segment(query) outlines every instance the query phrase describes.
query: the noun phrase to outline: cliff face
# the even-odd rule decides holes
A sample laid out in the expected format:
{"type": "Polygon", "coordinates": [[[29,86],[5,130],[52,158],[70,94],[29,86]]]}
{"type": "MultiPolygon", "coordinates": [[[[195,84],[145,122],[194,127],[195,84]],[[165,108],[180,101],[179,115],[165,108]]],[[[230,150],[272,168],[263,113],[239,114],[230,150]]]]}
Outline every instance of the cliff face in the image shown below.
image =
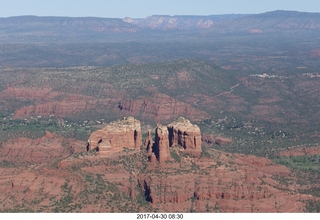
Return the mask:
{"type": "Polygon", "coordinates": [[[193,107],[189,104],[180,101],[165,94],[156,94],[151,97],[142,97],[139,99],[133,100],[129,99],[125,99],[119,103],[118,107],[120,112],[124,114],[128,114],[137,115],[144,118],[153,119],[164,121],[168,121],[183,115],[193,120],[199,121],[204,119],[208,117],[207,113],[201,110],[197,109],[193,107]]]}
{"type": "Polygon", "coordinates": [[[85,142],[69,138],[64,137],[53,133],[47,132],[44,136],[40,138],[34,139],[23,137],[12,139],[2,143],[0,149],[0,163],[6,161],[17,165],[23,163],[36,163],[53,162],[54,160],[72,155],[73,153],[77,153],[83,151],[83,146],[85,142]]]}
{"type": "Polygon", "coordinates": [[[153,142],[151,134],[151,130],[148,130],[146,139],[145,139],[144,143],[144,147],[146,150],[149,156],[152,152],[152,150],[153,142]]]}
{"type": "Polygon", "coordinates": [[[180,117],[179,119],[174,122],[173,122],[167,126],[168,128],[169,134],[170,146],[179,145],[185,149],[185,152],[190,154],[193,156],[200,156],[201,154],[201,133],[200,129],[197,125],[193,125],[190,121],[184,118],[180,117]]]}
{"type": "Polygon", "coordinates": [[[290,192],[279,190],[279,186],[284,186],[280,181],[274,179],[274,175],[281,175],[282,177],[289,178],[290,170],[283,166],[275,164],[271,161],[264,158],[234,154],[228,158],[225,153],[213,150],[210,158],[194,158],[189,161],[183,158],[179,164],[171,163],[165,163],[158,169],[150,166],[148,172],[139,176],[138,181],[146,197],[152,206],[161,210],[187,212],[191,210],[199,212],[275,212],[280,210],[285,211],[301,212],[303,209],[303,203],[297,202],[300,195],[292,191],[290,192]],[[188,171],[184,173],[181,169],[182,167],[188,171]],[[227,164],[232,162],[232,166],[227,166],[227,164]]]}
{"type": "Polygon", "coordinates": [[[155,131],[155,137],[154,152],[159,163],[165,162],[166,161],[170,159],[169,144],[169,135],[167,127],[159,124],[158,125],[155,131]]]}
{"type": "Polygon", "coordinates": [[[229,209],[233,207],[239,209],[235,211],[239,211],[250,212],[250,207],[246,210],[234,201],[234,205],[232,200],[266,200],[270,199],[272,190],[269,186],[261,186],[261,182],[257,181],[254,184],[245,182],[240,176],[237,176],[238,181],[242,183],[242,185],[235,182],[230,184],[229,180],[223,181],[220,176],[224,175],[220,173],[217,175],[211,174],[213,177],[208,177],[204,175],[198,175],[188,174],[163,177],[156,176],[146,177],[146,179],[141,178],[145,183],[145,188],[149,189],[150,193],[150,200],[153,205],[160,204],[159,206],[165,207],[165,204],[169,204],[175,206],[179,206],[192,207],[191,199],[195,200],[198,211],[205,212],[205,202],[213,204],[218,201],[222,204],[225,203],[229,203],[229,209]],[[197,185],[193,184],[198,181],[197,185]]]}
{"type": "Polygon", "coordinates": [[[155,162],[155,157],[159,164],[171,159],[170,154],[169,147],[178,145],[183,148],[185,153],[187,153],[192,156],[199,157],[202,151],[201,144],[201,133],[200,129],[197,125],[193,125],[190,121],[184,118],[180,117],[178,120],[166,126],[158,124],[155,130],[155,143],[152,143],[151,131],[148,131],[147,136],[144,143],[144,146],[147,152],[150,162],[155,162]]]}
{"type": "Polygon", "coordinates": [[[99,152],[105,152],[103,153],[112,152],[116,152],[121,151],[125,148],[136,149],[134,150],[139,150],[142,144],[142,140],[140,122],[132,117],[126,117],[122,120],[114,121],[109,124],[104,128],[96,131],[91,134],[88,140],[87,150],[91,150],[98,147],[99,152]]]}

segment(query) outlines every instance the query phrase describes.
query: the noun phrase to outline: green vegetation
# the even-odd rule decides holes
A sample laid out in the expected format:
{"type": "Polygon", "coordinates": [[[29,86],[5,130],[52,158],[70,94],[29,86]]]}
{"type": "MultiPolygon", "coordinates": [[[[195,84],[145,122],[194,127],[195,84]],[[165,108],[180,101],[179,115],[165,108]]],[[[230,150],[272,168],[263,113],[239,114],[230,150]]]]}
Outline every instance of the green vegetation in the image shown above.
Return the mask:
{"type": "Polygon", "coordinates": [[[170,149],[170,154],[171,158],[172,158],[177,162],[181,162],[181,157],[177,152],[176,150],[172,149],[170,149]]]}
{"type": "Polygon", "coordinates": [[[281,157],[277,157],[272,160],[275,162],[284,165],[293,169],[303,171],[305,172],[318,173],[320,172],[320,168],[319,155],[308,155],[304,156],[299,156],[281,157]]]}
{"type": "Polygon", "coordinates": [[[306,202],[306,210],[304,211],[314,213],[319,213],[320,211],[320,201],[309,200],[307,201],[306,202]]]}
{"type": "MultiPolygon", "coordinates": [[[[272,158],[280,151],[290,148],[305,146],[318,146],[320,143],[320,137],[317,133],[317,129],[320,129],[320,125],[316,125],[313,127],[303,127],[295,125],[291,125],[290,123],[268,123],[264,121],[252,120],[247,120],[246,118],[235,115],[225,114],[218,117],[225,119],[219,123],[216,123],[214,118],[206,120],[199,124],[202,132],[205,133],[212,133],[216,135],[218,134],[224,137],[228,137],[232,138],[232,143],[221,145],[214,145],[213,147],[219,150],[227,151],[233,153],[253,154],[254,155],[272,158]]],[[[318,123],[316,120],[314,123],[318,123]]]]}
{"type": "Polygon", "coordinates": [[[6,114],[2,113],[2,117],[0,117],[0,141],[4,141],[15,138],[20,137],[27,137],[33,139],[39,138],[43,136],[47,131],[55,133],[65,137],[72,138],[80,140],[87,140],[91,132],[97,129],[93,124],[84,125],[81,122],[65,121],[61,124],[58,119],[54,118],[30,119],[26,120],[18,119],[12,119],[6,114]]]}
{"type": "Polygon", "coordinates": [[[212,155],[208,152],[208,148],[202,145],[201,149],[202,147],[202,151],[201,155],[202,157],[206,157],[210,158],[211,156],[212,155]]]}
{"type": "MultiPolygon", "coordinates": [[[[288,29],[288,30],[266,32],[262,34],[248,34],[249,26],[236,33],[217,33],[216,28],[197,31],[178,31],[150,32],[126,33],[108,33],[107,39],[105,33],[92,33],[83,35],[83,30],[80,35],[73,33],[66,38],[65,34],[60,38],[56,36],[52,37],[46,35],[42,37],[38,36],[34,39],[23,34],[21,38],[20,33],[24,33],[24,28],[22,32],[18,31],[9,38],[6,31],[1,32],[1,42],[9,42],[0,45],[0,63],[4,66],[27,67],[44,67],[103,66],[116,65],[114,64],[164,62],[181,59],[193,58],[216,62],[219,66],[226,66],[238,71],[243,70],[250,73],[255,72],[271,71],[283,73],[297,66],[319,67],[318,60],[309,56],[309,52],[317,47],[317,32],[311,32],[304,29],[300,31],[288,29]],[[43,44],[38,42],[48,42],[43,44]]],[[[267,25],[266,29],[271,28],[267,25]]]]}
{"type": "Polygon", "coordinates": [[[63,194],[63,195],[60,200],[59,200],[52,205],[54,207],[51,211],[56,213],[59,212],[67,213],[65,212],[76,212],[74,211],[79,210],[83,207],[82,206],[81,204],[74,204],[73,199],[74,201],[74,196],[72,192],[72,186],[69,186],[69,184],[67,180],[61,187],[63,194]]]}
{"type": "MultiPolygon", "coordinates": [[[[149,206],[141,187],[137,185],[135,189],[137,193],[135,198],[122,191],[120,187],[124,186],[120,183],[113,183],[107,180],[103,175],[99,174],[85,173],[80,174],[83,175],[85,180],[85,189],[76,197],[81,200],[81,205],[94,204],[99,204],[110,208],[111,212],[139,212],[140,208],[143,207],[152,210],[149,206]]],[[[127,164],[128,168],[132,171],[132,167],[127,164]]],[[[130,175],[130,181],[134,184],[132,179],[130,175]]],[[[137,161],[133,162],[136,164],[137,161]]]]}
{"type": "Polygon", "coordinates": [[[0,162],[0,167],[15,167],[15,164],[11,162],[9,162],[5,160],[1,161],[0,162]]]}
{"type": "Polygon", "coordinates": [[[320,188],[314,187],[310,187],[312,188],[301,190],[299,190],[299,193],[304,194],[312,195],[318,197],[320,197],[320,188]]]}
{"type": "Polygon", "coordinates": [[[137,198],[136,198],[139,205],[142,206],[146,206],[148,204],[146,196],[145,196],[141,186],[137,186],[136,189],[136,190],[138,193],[137,198]]]}
{"type": "Polygon", "coordinates": [[[28,208],[27,208],[23,206],[17,206],[13,209],[9,209],[1,210],[0,208],[0,213],[35,213],[38,212],[32,209],[28,208]]]}

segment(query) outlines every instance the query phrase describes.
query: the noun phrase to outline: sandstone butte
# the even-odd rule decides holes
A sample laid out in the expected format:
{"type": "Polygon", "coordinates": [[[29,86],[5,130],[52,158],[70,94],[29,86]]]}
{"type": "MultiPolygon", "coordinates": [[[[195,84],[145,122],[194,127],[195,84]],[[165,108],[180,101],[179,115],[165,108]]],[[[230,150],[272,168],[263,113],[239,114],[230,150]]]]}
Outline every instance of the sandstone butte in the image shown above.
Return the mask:
{"type": "Polygon", "coordinates": [[[91,134],[88,140],[87,147],[87,151],[97,148],[100,154],[117,152],[121,151],[125,148],[133,149],[136,150],[140,150],[140,146],[142,145],[142,139],[140,121],[135,119],[132,117],[125,117],[121,120],[118,120],[110,123],[104,128],[96,131],[91,134]]]}
{"type": "Polygon", "coordinates": [[[168,128],[169,134],[170,146],[178,145],[184,148],[186,153],[187,153],[193,156],[200,156],[202,151],[201,148],[201,133],[200,129],[197,125],[193,125],[190,121],[182,117],[179,118],[179,119],[171,123],[167,126],[168,128]]]}
{"type": "MultiPolygon", "coordinates": [[[[200,156],[202,151],[201,148],[201,133],[200,129],[197,125],[193,125],[190,121],[182,117],[179,118],[179,119],[166,126],[158,124],[155,130],[155,143],[152,142],[151,131],[149,131],[145,140],[144,145],[148,153],[149,161],[152,162],[156,160],[160,163],[170,160],[170,154],[169,147],[180,145],[184,150],[184,152],[196,157],[200,156]]],[[[99,154],[108,154],[122,151],[125,148],[140,150],[140,146],[142,146],[142,139],[140,121],[135,119],[132,117],[124,117],[123,119],[112,122],[104,128],[94,132],[89,137],[87,145],[87,151],[94,149],[98,150],[99,154]]]]}

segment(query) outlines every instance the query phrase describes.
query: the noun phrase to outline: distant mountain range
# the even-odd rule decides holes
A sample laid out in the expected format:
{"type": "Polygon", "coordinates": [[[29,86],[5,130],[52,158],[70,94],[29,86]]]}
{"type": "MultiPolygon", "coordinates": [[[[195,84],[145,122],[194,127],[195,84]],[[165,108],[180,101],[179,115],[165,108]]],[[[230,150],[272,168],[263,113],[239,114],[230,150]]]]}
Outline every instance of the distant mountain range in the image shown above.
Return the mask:
{"type": "Polygon", "coordinates": [[[23,41],[27,41],[67,40],[101,40],[106,39],[106,34],[131,33],[149,33],[156,30],[185,31],[201,31],[205,30],[217,33],[248,33],[252,34],[265,33],[284,31],[320,31],[320,13],[311,13],[291,11],[273,11],[260,14],[243,15],[239,14],[200,16],[175,16],[155,15],[140,19],[130,18],[119,19],[119,18],[75,17],[51,17],[23,16],[0,18],[0,32],[1,42],[23,41]]]}
{"type": "Polygon", "coordinates": [[[242,18],[240,17],[245,17],[248,15],[234,14],[229,14],[225,15],[221,15],[199,16],[177,16],[155,15],[140,19],[125,18],[122,20],[128,23],[134,24],[141,28],[153,29],[170,30],[186,30],[204,28],[209,28],[225,21],[229,21],[235,19],[242,18]]]}
{"type": "Polygon", "coordinates": [[[133,19],[127,18],[122,20],[129,23],[135,24],[140,27],[155,29],[185,29],[208,28],[217,28],[221,31],[226,30],[249,30],[253,28],[258,28],[262,30],[279,29],[293,29],[297,28],[302,29],[307,29],[320,30],[320,13],[311,13],[291,11],[281,11],[280,10],[260,14],[244,15],[239,14],[221,15],[199,16],[166,16],[156,15],[141,19],[133,19]]]}

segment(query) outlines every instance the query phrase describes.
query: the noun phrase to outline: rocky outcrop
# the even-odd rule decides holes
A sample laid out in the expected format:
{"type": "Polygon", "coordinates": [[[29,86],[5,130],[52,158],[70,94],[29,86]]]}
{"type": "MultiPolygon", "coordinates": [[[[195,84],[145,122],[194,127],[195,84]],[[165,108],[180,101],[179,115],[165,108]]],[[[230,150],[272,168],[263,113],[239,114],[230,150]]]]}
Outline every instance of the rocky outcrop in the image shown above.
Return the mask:
{"type": "Polygon", "coordinates": [[[201,110],[197,109],[193,107],[189,104],[180,101],[165,94],[156,94],[151,97],[142,97],[139,99],[132,100],[130,99],[125,99],[119,103],[118,108],[122,114],[138,115],[141,117],[155,120],[156,121],[170,121],[174,118],[176,118],[182,115],[187,117],[193,120],[199,121],[204,119],[208,117],[207,113],[201,110]]]}
{"type": "Polygon", "coordinates": [[[194,125],[188,120],[182,117],[181,116],[178,120],[166,126],[162,126],[161,124],[157,124],[155,131],[155,143],[152,143],[151,131],[149,130],[146,138],[144,142],[144,146],[147,152],[148,157],[150,162],[154,162],[157,160],[160,164],[171,159],[169,147],[180,145],[184,150],[184,152],[196,157],[200,156],[202,151],[201,146],[201,134],[199,126],[194,125]]]}
{"type": "Polygon", "coordinates": [[[201,134],[201,138],[202,142],[204,142],[210,145],[213,144],[221,145],[231,143],[232,141],[232,139],[219,136],[220,135],[205,134],[201,134]]]}
{"type": "Polygon", "coordinates": [[[154,145],[151,133],[151,130],[148,130],[146,139],[145,139],[144,143],[144,147],[147,152],[149,162],[154,163],[158,160],[157,159],[154,152],[154,145]]]}
{"type": "Polygon", "coordinates": [[[148,130],[147,132],[147,136],[144,142],[144,148],[147,150],[148,154],[148,155],[152,153],[152,150],[153,142],[151,134],[151,130],[148,130]]]}
{"type": "Polygon", "coordinates": [[[155,132],[155,137],[154,152],[156,157],[159,163],[162,163],[170,159],[169,144],[169,133],[167,127],[162,125],[158,124],[156,129],[155,132]]]}
{"type": "Polygon", "coordinates": [[[24,137],[15,138],[2,143],[0,149],[0,164],[4,161],[14,164],[18,165],[24,163],[45,163],[52,162],[57,159],[70,156],[74,153],[78,153],[83,151],[83,146],[85,142],[78,140],[63,137],[54,133],[47,132],[43,137],[35,139],[24,137]]]}
{"type": "Polygon", "coordinates": [[[101,143],[100,143],[97,150],[98,150],[99,154],[99,155],[108,154],[110,152],[111,148],[110,142],[106,141],[101,143]]]}
{"type": "Polygon", "coordinates": [[[136,150],[140,150],[140,146],[142,145],[142,141],[140,121],[135,119],[132,117],[126,117],[121,120],[116,121],[112,122],[102,129],[96,131],[91,134],[88,140],[87,150],[91,150],[96,148],[100,151],[104,153],[109,153],[121,151],[125,148],[135,149],[136,150]]]}
{"type": "MultiPolygon", "coordinates": [[[[185,174],[183,175],[171,175],[165,178],[153,175],[146,178],[145,179],[141,178],[144,182],[145,187],[144,188],[149,190],[150,201],[154,204],[160,203],[161,204],[170,203],[171,205],[178,204],[184,204],[189,203],[189,201],[193,199],[198,202],[208,201],[231,200],[262,200],[270,197],[272,189],[267,186],[261,186],[261,184],[258,180],[255,184],[249,183],[244,183],[240,185],[235,182],[231,184],[228,181],[224,182],[220,178],[213,175],[213,177],[206,177],[203,175],[196,176],[191,174],[185,174]],[[199,184],[195,185],[195,183],[198,177],[199,184]],[[179,184],[175,183],[179,182],[179,184]]],[[[198,210],[202,212],[206,210],[198,210]]],[[[243,181],[240,178],[239,181],[243,181]]]]}
{"type": "Polygon", "coordinates": [[[179,118],[179,119],[173,122],[168,125],[169,137],[170,146],[179,145],[184,148],[186,153],[190,154],[193,156],[200,156],[202,151],[201,148],[201,133],[200,129],[197,125],[193,125],[190,121],[182,117],[179,118]]]}
{"type": "Polygon", "coordinates": [[[304,207],[297,204],[300,195],[291,189],[282,190],[277,187],[286,187],[281,181],[274,179],[274,175],[280,175],[288,179],[292,172],[286,167],[272,163],[270,160],[253,156],[234,154],[230,157],[225,153],[214,150],[209,150],[212,154],[219,155],[214,162],[213,158],[193,158],[192,162],[185,160],[181,160],[180,164],[170,163],[163,164],[160,171],[150,166],[153,172],[148,172],[139,176],[138,181],[146,199],[152,207],[158,208],[167,211],[173,211],[188,212],[191,210],[198,212],[273,212],[280,210],[285,211],[302,212],[304,207]],[[188,172],[181,172],[182,166],[188,172]],[[232,168],[227,166],[232,161],[232,168]]]}
{"type": "Polygon", "coordinates": [[[217,137],[215,141],[215,144],[220,145],[222,145],[227,144],[232,142],[233,141],[229,138],[217,137]]]}

